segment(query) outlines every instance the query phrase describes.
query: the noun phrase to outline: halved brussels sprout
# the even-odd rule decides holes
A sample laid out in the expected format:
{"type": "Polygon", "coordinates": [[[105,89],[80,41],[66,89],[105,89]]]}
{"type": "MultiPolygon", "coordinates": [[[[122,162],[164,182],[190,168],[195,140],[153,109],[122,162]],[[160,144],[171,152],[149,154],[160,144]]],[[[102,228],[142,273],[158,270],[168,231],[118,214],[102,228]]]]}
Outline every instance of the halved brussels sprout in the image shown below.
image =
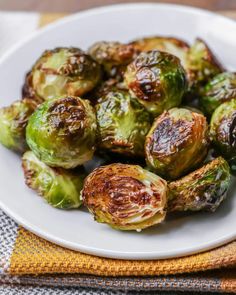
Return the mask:
{"type": "Polygon", "coordinates": [[[43,196],[48,203],[54,207],[62,209],[68,209],[77,208],[83,203],[80,197],[80,193],[83,187],[83,181],[85,177],[84,171],[70,171],[60,168],[52,168],[48,166],[42,162],[36,157],[32,151],[27,151],[23,156],[22,161],[22,165],[25,177],[25,181],[27,185],[32,189],[36,191],[39,195],[43,196]]]}
{"type": "Polygon", "coordinates": [[[144,146],[145,138],[151,126],[151,119],[149,114],[141,104],[136,99],[132,98],[127,91],[117,91],[115,92],[110,92],[105,96],[100,99],[96,105],[98,132],[99,144],[101,148],[122,154],[137,156],[144,156],[144,146]]]}
{"type": "Polygon", "coordinates": [[[153,37],[148,37],[140,39],[135,40],[131,43],[137,50],[142,51],[148,51],[157,50],[167,52],[176,56],[180,59],[183,66],[185,67],[186,62],[186,58],[189,47],[189,45],[184,41],[183,40],[171,37],[170,37],[151,36],[153,37]]]}
{"type": "Polygon", "coordinates": [[[236,98],[236,73],[228,72],[224,72],[217,75],[211,80],[206,85],[203,90],[201,94],[200,101],[201,107],[205,114],[209,116],[214,112],[214,110],[224,102],[236,98]]]}
{"type": "Polygon", "coordinates": [[[172,108],[172,107],[180,105],[182,97],[185,92],[187,85],[184,68],[182,67],[178,58],[168,53],[159,51],[150,51],[148,52],[142,52],[127,68],[125,75],[125,82],[132,93],[147,110],[155,116],[163,112],[163,110],[172,108]]]}
{"type": "Polygon", "coordinates": [[[111,165],[100,167],[94,170],[86,179],[82,193],[83,201],[93,215],[97,222],[106,223],[115,229],[124,230],[140,230],[162,222],[164,220],[166,213],[165,209],[167,200],[167,184],[165,180],[154,174],[136,165],[118,164],[111,164],[111,165]]]}
{"type": "Polygon", "coordinates": [[[57,48],[53,50],[48,50],[43,53],[41,57],[37,60],[32,69],[27,75],[25,84],[23,88],[23,93],[28,93],[41,99],[42,101],[58,97],[64,95],[81,96],[90,91],[95,87],[100,80],[101,76],[101,70],[100,65],[80,49],[71,47],[72,48],[57,48]]]}
{"type": "Polygon", "coordinates": [[[25,130],[28,120],[31,115],[35,110],[37,108],[37,104],[33,100],[25,98],[25,99],[17,101],[7,107],[0,108],[0,143],[6,147],[15,151],[20,152],[24,152],[27,148],[25,137],[25,130]]]}
{"type": "Polygon", "coordinates": [[[89,53],[99,64],[103,66],[105,71],[109,77],[113,77],[122,76],[124,71],[126,67],[134,58],[137,54],[137,50],[135,50],[134,46],[130,44],[122,44],[118,42],[108,42],[102,41],[104,42],[98,42],[93,45],[89,48],[89,53]]]}
{"type": "Polygon", "coordinates": [[[214,112],[211,119],[210,128],[210,135],[214,146],[217,151],[228,161],[231,168],[232,173],[236,175],[236,99],[232,99],[231,101],[228,101],[220,105],[214,112]]]}
{"type": "Polygon", "coordinates": [[[61,98],[47,101],[40,105],[33,115],[31,116],[26,129],[26,137],[28,145],[38,158],[45,163],[53,167],[60,167],[68,169],[81,165],[92,158],[95,149],[96,127],[97,129],[95,112],[89,101],[76,97],[65,96],[61,98]]]}
{"type": "Polygon", "coordinates": [[[174,108],[166,111],[154,121],[153,125],[146,138],[145,149],[146,159],[148,166],[157,173],[167,179],[175,179],[183,175],[187,172],[198,166],[205,158],[207,154],[209,142],[208,137],[208,125],[206,119],[202,114],[183,108],[174,108]]]}
{"type": "Polygon", "coordinates": [[[187,56],[186,63],[186,67],[189,83],[191,88],[194,88],[194,91],[199,91],[199,87],[203,86],[212,78],[223,71],[223,67],[222,66],[208,46],[201,38],[197,38],[192,46],[191,46],[187,56]]]}
{"type": "Polygon", "coordinates": [[[230,185],[230,171],[228,163],[221,157],[215,159],[201,168],[195,171],[179,180],[169,183],[169,190],[168,211],[186,211],[188,210],[193,211],[205,210],[214,212],[225,198],[227,194],[228,189],[230,185]]]}

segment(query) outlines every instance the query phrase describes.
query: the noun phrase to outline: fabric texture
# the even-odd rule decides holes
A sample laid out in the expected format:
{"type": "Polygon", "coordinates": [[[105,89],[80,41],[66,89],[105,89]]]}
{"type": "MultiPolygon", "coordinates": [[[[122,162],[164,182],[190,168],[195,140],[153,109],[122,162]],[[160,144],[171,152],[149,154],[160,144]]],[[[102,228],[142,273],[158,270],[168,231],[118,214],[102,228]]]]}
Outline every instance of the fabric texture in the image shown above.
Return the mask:
{"type": "MultiPolygon", "coordinates": [[[[221,292],[236,293],[236,241],[210,251],[186,257],[162,260],[140,261],[117,260],[97,257],[69,250],[48,242],[19,226],[0,210],[0,294],[93,294],[110,295],[131,294],[139,294],[136,292],[149,291],[144,294],[175,294],[174,291],[187,291],[191,294],[196,291],[201,292],[221,292]]],[[[44,15],[40,17],[35,14],[35,21],[31,18],[32,23],[42,26],[62,16],[63,15],[44,15]]]]}
{"type": "Polygon", "coordinates": [[[103,258],[77,252],[67,249],[58,246],[38,237],[30,232],[21,227],[18,232],[18,236],[16,240],[14,249],[11,257],[11,261],[9,271],[13,274],[32,274],[57,273],[82,273],[106,276],[135,276],[158,275],[167,275],[171,274],[195,272],[205,270],[236,266],[236,241],[224,246],[207,252],[185,257],[163,260],[134,261],[132,260],[120,260],[103,258]]]}

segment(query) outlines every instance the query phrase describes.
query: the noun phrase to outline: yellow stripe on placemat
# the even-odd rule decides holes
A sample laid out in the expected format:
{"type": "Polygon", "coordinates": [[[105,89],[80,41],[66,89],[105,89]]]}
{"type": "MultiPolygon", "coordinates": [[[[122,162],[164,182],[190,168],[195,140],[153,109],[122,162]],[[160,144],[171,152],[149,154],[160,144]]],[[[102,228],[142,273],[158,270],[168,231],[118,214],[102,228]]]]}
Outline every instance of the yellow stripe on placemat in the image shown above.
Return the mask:
{"type": "Polygon", "coordinates": [[[30,274],[61,273],[82,273],[105,276],[145,276],[162,275],[194,272],[232,266],[236,266],[236,241],[222,247],[204,253],[175,259],[140,261],[118,260],[97,257],[66,249],[58,246],[36,236],[23,228],[20,228],[11,259],[10,268],[10,273],[15,275],[30,274]]]}

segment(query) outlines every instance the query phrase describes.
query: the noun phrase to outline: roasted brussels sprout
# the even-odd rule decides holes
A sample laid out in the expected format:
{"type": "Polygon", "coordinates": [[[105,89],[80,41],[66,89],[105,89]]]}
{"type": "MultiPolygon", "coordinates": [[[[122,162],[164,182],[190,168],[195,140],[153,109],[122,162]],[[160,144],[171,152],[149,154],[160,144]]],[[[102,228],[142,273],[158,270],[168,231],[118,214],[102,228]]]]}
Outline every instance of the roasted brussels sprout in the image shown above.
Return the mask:
{"type": "Polygon", "coordinates": [[[185,66],[187,53],[189,49],[189,45],[185,42],[182,40],[176,38],[170,37],[166,37],[155,36],[151,37],[148,37],[140,39],[138,39],[130,43],[131,44],[138,50],[141,51],[145,51],[158,50],[162,51],[167,52],[176,56],[180,59],[183,66],[185,66]]]}
{"type": "Polygon", "coordinates": [[[192,91],[199,92],[201,87],[203,86],[212,78],[223,71],[223,68],[210,49],[205,42],[201,38],[197,38],[192,46],[191,46],[186,59],[186,69],[190,87],[192,91]]]}
{"type": "Polygon", "coordinates": [[[6,147],[15,151],[20,152],[24,152],[27,148],[25,137],[25,130],[28,120],[31,115],[35,110],[37,106],[36,102],[26,98],[22,100],[14,102],[14,103],[7,107],[0,108],[0,143],[6,147]]]}
{"type": "Polygon", "coordinates": [[[23,93],[27,93],[34,97],[43,101],[46,100],[64,95],[81,96],[90,91],[97,85],[101,77],[101,69],[99,64],[81,50],[77,48],[57,48],[53,50],[46,50],[34,65],[30,73],[27,74],[25,84],[23,88],[23,93]]]}
{"type": "Polygon", "coordinates": [[[53,167],[73,168],[84,163],[92,158],[95,148],[96,126],[96,118],[94,110],[88,100],[84,100],[77,97],[66,96],[61,98],[47,101],[40,105],[33,115],[30,118],[26,130],[26,137],[28,145],[38,158],[45,163],[53,167]]]}
{"type": "Polygon", "coordinates": [[[72,171],[66,170],[62,168],[52,168],[48,166],[42,162],[36,157],[32,151],[28,151],[23,155],[22,162],[22,166],[24,171],[25,179],[26,184],[32,189],[36,191],[39,195],[43,196],[46,201],[51,205],[57,208],[63,209],[67,209],[78,208],[82,204],[82,200],[80,198],[80,193],[82,189],[83,185],[83,181],[85,177],[84,171],[72,171]]]}
{"type": "Polygon", "coordinates": [[[122,76],[124,71],[126,67],[134,58],[137,54],[138,50],[135,50],[134,46],[130,44],[122,44],[118,42],[97,42],[89,48],[89,53],[93,58],[95,60],[101,65],[102,65],[108,77],[113,77],[122,76]]]}
{"type": "Polygon", "coordinates": [[[149,167],[157,173],[167,179],[176,179],[199,165],[207,155],[208,147],[208,125],[206,119],[202,114],[183,108],[173,108],[172,110],[166,111],[154,121],[153,125],[146,138],[145,147],[146,160],[149,167]]]}
{"type": "Polygon", "coordinates": [[[228,163],[221,157],[215,159],[201,168],[195,171],[179,180],[169,183],[169,190],[168,211],[188,211],[186,210],[194,211],[205,210],[214,212],[225,198],[230,184],[230,171],[228,163]]]}
{"type": "Polygon", "coordinates": [[[217,151],[226,159],[227,159],[230,165],[232,173],[236,175],[236,99],[233,99],[220,105],[214,112],[211,119],[210,128],[210,135],[214,146],[217,151]]]}
{"type": "Polygon", "coordinates": [[[236,73],[228,72],[224,72],[217,75],[211,80],[206,85],[203,90],[201,94],[200,101],[201,107],[205,114],[209,116],[211,116],[215,109],[224,102],[227,101],[231,100],[232,98],[236,98],[236,73]]]}
{"type": "Polygon", "coordinates": [[[144,147],[145,137],[151,126],[151,119],[149,114],[141,104],[136,99],[132,98],[127,91],[117,91],[115,92],[110,92],[98,101],[96,105],[98,131],[98,135],[100,148],[126,155],[140,156],[144,156],[144,147]]]}
{"type": "Polygon", "coordinates": [[[117,80],[118,79],[111,79],[113,78],[106,80],[101,83],[85,96],[86,98],[90,100],[90,101],[94,106],[98,101],[99,99],[105,96],[110,92],[113,92],[125,90],[127,91],[127,89],[126,85],[122,82],[117,80]]]}
{"type": "Polygon", "coordinates": [[[159,115],[163,110],[172,108],[172,107],[180,105],[182,98],[187,86],[185,72],[178,58],[168,53],[159,51],[150,51],[141,53],[127,68],[125,75],[125,81],[128,87],[134,96],[136,96],[140,103],[144,105],[148,111],[154,115],[159,115]]]}
{"type": "Polygon", "coordinates": [[[84,204],[88,207],[89,211],[93,214],[96,221],[109,224],[112,228],[123,230],[140,230],[151,226],[161,222],[165,217],[166,213],[165,209],[167,200],[167,182],[154,174],[145,170],[139,166],[123,164],[111,164],[111,165],[100,167],[96,169],[86,178],[82,194],[84,204]]]}

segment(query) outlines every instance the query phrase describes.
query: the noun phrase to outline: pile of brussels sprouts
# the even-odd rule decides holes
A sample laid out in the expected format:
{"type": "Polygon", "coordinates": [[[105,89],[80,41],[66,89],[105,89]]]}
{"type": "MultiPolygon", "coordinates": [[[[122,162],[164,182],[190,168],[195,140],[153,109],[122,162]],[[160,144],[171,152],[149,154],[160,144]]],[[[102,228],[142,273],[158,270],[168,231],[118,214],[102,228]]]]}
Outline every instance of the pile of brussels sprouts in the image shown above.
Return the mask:
{"type": "Polygon", "coordinates": [[[123,44],[116,42],[97,42],[85,52],[77,48],[59,48],[45,51],[26,75],[22,93],[22,99],[5,108],[0,108],[0,142],[6,147],[22,154],[22,163],[26,184],[44,198],[52,206],[62,209],[77,208],[84,204],[97,221],[108,224],[115,229],[126,230],[140,230],[162,222],[168,212],[181,211],[215,211],[226,196],[230,183],[231,174],[236,173],[236,74],[225,71],[204,41],[197,38],[192,46],[178,39],[166,37],[150,37],[123,44]],[[93,166],[95,156],[103,165],[93,166]]]}

